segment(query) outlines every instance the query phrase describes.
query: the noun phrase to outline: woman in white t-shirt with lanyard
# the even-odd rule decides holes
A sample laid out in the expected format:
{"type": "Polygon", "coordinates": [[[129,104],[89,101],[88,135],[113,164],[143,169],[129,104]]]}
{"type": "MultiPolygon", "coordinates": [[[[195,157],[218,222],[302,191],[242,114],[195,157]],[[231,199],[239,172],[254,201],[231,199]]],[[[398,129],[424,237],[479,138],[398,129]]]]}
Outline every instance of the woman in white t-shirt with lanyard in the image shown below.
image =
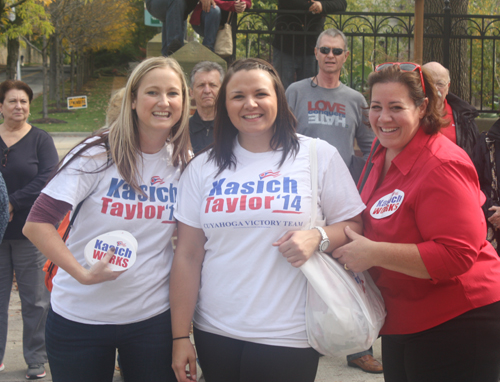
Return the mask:
{"type": "MultiPolygon", "coordinates": [[[[178,179],[189,158],[189,131],[187,124],[189,113],[188,89],[181,68],[175,60],[160,57],[145,60],[135,68],[127,83],[119,116],[111,125],[72,150],[55,176],[42,191],[31,212],[23,232],[59,269],[53,281],[51,304],[46,326],[46,344],[53,382],[110,382],[113,378],[116,350],[120,353],[122,370],[126,381],[176,381],[171,365],[172,342],[169,303],[169,277],[173,254],[171,239],[175,226],[173,211],[176,203],[178,179]],[[84,250],[87,243],[99,235],[116,230],[129,231],[138,241],[137,259],[131,268],[121,272],[112,271],[108,265],[114,254],[112,249],[91,268],[85,263],[84,250]],[[66,244],[61,240],[54,226],[70,209],[74,209],[83,200],[66,244]]],[[[123,246],[125,242],[117,241],[117,246],[123,246]]]]}
{"type": "Polygon", "coordinates": [[[195,380],[196,354],[189,339],[190,323],[194,320],[194,337],[200,364],[207,382],[313,382],[320,355],[308,345],[305,322],[306,279],[298,268],[319,248],[328,252],[348,242],[343,230],[347,225],[357,232],[362,232],[361,212],[364,208],[348,170],[336,149],[324,141],[317,140],[319,209],[326,219],[327,227],[301,230],[309,225],[311,206],[311,183],[309,159],[309,138],[296,134],[296,121],[287,104],[284,89],[275,69],[265,61],[251,58],[235,62],[230,68],[222,84],[216,105],[215,140],[213,148],[196,157],[187,167],[180,180],[178,205],[175,216],[178,221],[178,243],[172,269],[170,288],[171,292],[173,347],[173,367],[179,382],[195,380]],[[188,363],[191,374],[184,371],[188,363]]]}

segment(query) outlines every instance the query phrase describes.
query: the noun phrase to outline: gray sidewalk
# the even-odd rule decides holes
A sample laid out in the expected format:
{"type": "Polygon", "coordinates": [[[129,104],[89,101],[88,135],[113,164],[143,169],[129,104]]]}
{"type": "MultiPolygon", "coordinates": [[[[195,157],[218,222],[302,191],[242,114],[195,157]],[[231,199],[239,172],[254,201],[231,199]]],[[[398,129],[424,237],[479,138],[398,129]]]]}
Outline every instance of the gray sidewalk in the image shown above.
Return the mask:
{"type": "MultiPolygon", "coordinates": [[[[18,292],[13,289],[9,309],[9,327],[5,357],[3,361],[5,365],[5,370],[0,372],[0,382],[17,382],[26,381],[25,374],[27,366],[24,361],[22,349],[22,328],[21,305],[18,292]]],[[[332,358],[322,357],[319,365],[316,382],[382,382],[384,376],[365,373],[358,369],[352,368],[347,366],[345,357],[336,357],[332,358]]],[[[89,135],[85,133],[51,133],[57,148],[60,158],[68,152],[73,147],[89,135]]],[[[374,357],[381,361],[380,339],[374,344],[374,357]]],[[[49,364],[46,364],[47,376],[40,380],[47,382],[52,381],[49,364]]],[[[123,380],[116,371],[113,382],[122,382],[123,380]]],[[[143,381],[146,382],[155,382],[153,381],[143,381]]]]}
{"type": "MultiPolygon", "coordinates": [[[[5,370],[0,373],[0,382],[17,382],[26,381],[25,376],[27,366],[24,361],[22,349],[22,328],[21,305],[18,292],[13,289],[9,309],[9,327],[5,358],[4,357],[5,370]]],[[[316,380],[316,382],[382,382],[384,376],[365,373],[359,370],[347,366],[345,357],[337,357],[333,358],[321,357],[316,380]]],[[[381,360],[380,345],[380,339],[374,344],[374,355],[377,359],[381,360]]],[[[39,381],[47,382],[52,381],[49,364],[46,365],[47,376],[39,381]]],[[[124,381],[116,371],[113,382],[120,382],[124,381]]],[[[143,381],[146,382],[155,382],[153,381],[143,381]]]]}

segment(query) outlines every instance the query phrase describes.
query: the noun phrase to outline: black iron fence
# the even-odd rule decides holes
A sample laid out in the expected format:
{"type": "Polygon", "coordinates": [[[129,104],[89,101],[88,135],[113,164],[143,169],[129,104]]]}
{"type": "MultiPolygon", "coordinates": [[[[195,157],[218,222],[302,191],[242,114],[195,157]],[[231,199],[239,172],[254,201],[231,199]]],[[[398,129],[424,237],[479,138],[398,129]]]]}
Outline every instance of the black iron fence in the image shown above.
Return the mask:
{"type": "MultiPolygon", "coordinates": [[[[452,90],[455,86],[460,96],[475,106],[483,113],[496,113],[500,111],[500,16],[462,15],[451,15],[448,5],[443,14],[426,14],[424,26],[424,61],[438,61],[451,70],[452,90]]],[[[344,13],[327,15],[324,20],[324,29],[334,27],[344,32],[348,40],[350,54],[342,73],[341,81],[361,92],[366,91],[366,81],[369,74],[377,64],[387,61],[413,61],[413,49],[414,13],[394,13],[346,12],[344,13]]],[[[259,57],[272,63],[274,44],[278,49],[290,51],[290,44],[293,48],[291,54],[298,57],[307,55],[307,41],[316,37],[317,17],[301,11],[249,10],[239,17],[236,32],[237,38],[236,57],[259,57]],[[284,14],[289,22],[289,27],[279,26],[284,14]]]]}

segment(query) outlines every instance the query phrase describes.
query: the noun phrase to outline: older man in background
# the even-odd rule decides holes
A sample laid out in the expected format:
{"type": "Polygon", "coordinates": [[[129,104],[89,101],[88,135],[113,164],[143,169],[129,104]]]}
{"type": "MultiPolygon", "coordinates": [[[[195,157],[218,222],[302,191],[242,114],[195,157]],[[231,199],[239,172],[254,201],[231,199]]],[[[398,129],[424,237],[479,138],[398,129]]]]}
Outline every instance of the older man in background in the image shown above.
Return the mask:
{"type": "Polygon", "coordinates": [[[447,127],[441,129],[441,132],[460,147],[472,158],[474,149],[479,136],[479,131],[474,119],[479,115],[475,108],[468,103],[457,96],[449,92],[450,84],[450,77],[448,69],[437,62],[430,62],[422,66],[426,70],[431,74],[441,100],[439,105],[445,118],[449,119],[450,123],[447,127]]]}
{"type": "Polygon", "coordinates": [[[202,150],[213,142],[213,130],[215,115],[215,100],[218,94],[224,75],[224,70],[220,65],[214,62],[207,61],[203,61],[195,65],[191,73],[190,96],[196,103],[196,110],[194,114],[190,119],[189,124],[191,143],[195,154],[202,150]]]}

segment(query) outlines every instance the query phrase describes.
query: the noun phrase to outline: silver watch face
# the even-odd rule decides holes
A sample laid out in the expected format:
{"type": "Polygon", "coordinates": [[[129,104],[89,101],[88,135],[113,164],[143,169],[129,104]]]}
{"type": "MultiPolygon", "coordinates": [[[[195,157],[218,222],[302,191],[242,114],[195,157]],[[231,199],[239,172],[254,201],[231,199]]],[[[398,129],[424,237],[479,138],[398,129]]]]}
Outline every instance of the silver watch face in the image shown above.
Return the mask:
{"type": "Polygon", "coordinates": [[[325,239],[327,240],[323,240],[320,244],[320,250],[323,252],[325,252],[329,246],[330,243],[329,240],[325,239]]]}

